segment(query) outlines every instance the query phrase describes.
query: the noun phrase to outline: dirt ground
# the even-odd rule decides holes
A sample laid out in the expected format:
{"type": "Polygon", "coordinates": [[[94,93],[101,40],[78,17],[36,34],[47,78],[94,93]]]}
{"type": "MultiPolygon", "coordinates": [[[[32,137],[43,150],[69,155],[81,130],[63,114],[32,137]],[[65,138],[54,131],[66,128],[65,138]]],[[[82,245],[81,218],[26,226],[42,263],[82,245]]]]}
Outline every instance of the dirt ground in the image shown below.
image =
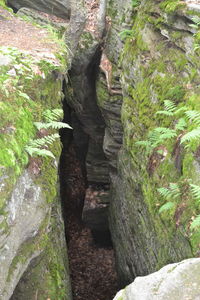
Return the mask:
{"type": "Polygon", "coordinates": [[[8,11],[0,7],[0,46],[5,46],[14,47],[32,56],[37,59],[47,58],[57,63],[57,60],[53,53],[59,52],[59,45],[54,42],[50,37],[49,33],[46,28],[37,27],[17,17],[8,11]]]}

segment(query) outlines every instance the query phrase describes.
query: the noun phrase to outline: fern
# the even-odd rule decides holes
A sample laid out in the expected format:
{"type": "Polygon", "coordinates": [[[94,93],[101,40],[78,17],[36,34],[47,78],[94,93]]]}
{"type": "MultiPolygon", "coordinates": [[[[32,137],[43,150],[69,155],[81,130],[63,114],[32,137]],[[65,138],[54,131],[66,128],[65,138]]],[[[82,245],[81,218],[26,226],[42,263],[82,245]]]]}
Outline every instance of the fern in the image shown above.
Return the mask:
{"type": "Polygon", "coordinates": [[[185,130],[185,129],[187,125],[186,120],[184,118],[180,118],[178,121],[178,122],[175,126],[175,130],[177,131],[181,131],[185,130]]]}
{"type": "Polygon", "coordinates": [[[200,186],[192,184],[190,184],[191,192],[193,197],[199,202],[200,202],[200,186]]]}
{"type": "Polygon", "coordinates": [[[146,150],[148,154],[154,149],[158,146],[163,143],[164,140],[172,138],[177,136],[177,134],[175,130],[163,127],[158,127],[151,131],[148,135],[148,139],[143,141],[138,141],[134,144],[141,146],[142,146],[147,149],[146,150]]]}
{"type": "Polygon", "coordinates": [[[52,121],[48,123],[38,122],[34,122],[34,124],[38,130],[43,129],[47,129],[51,128],[54,129],[58,129],[65,128],[72,129],[72,127],[68,125],[69,124],[62,122],[52,121]]]}
{"type": "Polygon", "coordinates": [[[164,106],[166,111],[174,112],[175,111],[177,107],[175,103],[173,101],[169,100],[165,100],[164,102],[164,106]]]}
{"type": "Polygon", "coordinates": [[[199,229],[200,225],[200,215],[198,215],[192,222],[190,225],[190,230],[195,230],[199,229]]]}
{"type": "Polygon", "coordinates": [[[48,156],[54,158],[55,158],[55,157],[52,152],[46,149],[41,149],[36,147],[36,148],[30,146],[26,146],[25,149],[27,153],[31,156],[41,156],[45,157],[48,156]]]}
{"type": "Polygon", "coordinates": [[[199,112],[195,110],[189,110],[191,111],[186,111],[185,114],[188,119],[194,123],[198,125],[200,125],[200,112],[199,112]]]}
{"type": "Polygon", "coordinates": [[[56,139],[60,137],[59,134],[56,133],[56,134],[49,135],[42,138],[33,140],[29,143],[30,147],[42,147],[49,144],[49,145],[53,143],[56,139]]]}
{"type": "Polygon", "coordinates": [[[190,24],[189,26],[195,29],[198,29],[200,25],[200,18],[198,16],[194,16],[191,18],[194,23],[195,24],[190,24]]]}
{"type": "MultiPolygon", "coordinates": [[[[180,188],[179,188],[178,184],[174,183],[170,183],[168,188],[162,187],[157,189],[161,196],[166,200],[175,199],[181,196],[180,188]]],[[[165,211],[169,210],[175,207],[176,203],[171,201],[169,201],[163,205],[159,208],[159,213],[161,213],[165,211]]]]}
{"type": "Polygon", "coordinates": [[[166,139],[170,139],[176,137],[177,135],[177,134],[176,130],[168,128],[163,127],[159,127],[155,129],[155,132],[161,133],[160,134],[159,138],[161,142],[162,141],[166,139]]]}
{"type": "Polygon", "coordinates": [[[166,188],[162,187],[157,189],[158,191],[166,200],[178,198],[181,194],[180,189],[178,185],[179,184],[174,183],[170,183],[169,186],[169,188],[166,188]]]}
{"type": "Polygon", "coordinates": [[[181,140],[181,144],[186,143],[184,142],[189,142],[189,143],[196,140],[200,138],[200,127],[194,129],[182,136],[181,140]]]}
{"type": "Polygon", "coordinates": [[[169,100],[165,100],[164,103],[164,109],[166,110],[160,111],[159,111],[155,114],[162,114],[168,116],[173,116],[176,109],[177,108],[175,103],[174,102],[169,100]]]}
{"type": "Polygon", "coordinates": [[[54,121],[56,121],[62,118],[63,116],[63,110],[61,109],[57,109],[49,110],[50,109],[46,110],[43,114],[44,117],[47,122],[54,121]]]}
{"type": "Polygon", "coordinates": [[[156,114],[161,114],[167,116],[172,116],[175,114],[173,112],[169,111],[157,111],[156,114]]]}
{"type": "MultiPolygon", "coordinates": [[[[55,133],[56,134],[47,135],[41,138],[33,140],[32,139],[26,147],[25,146],[25,151],[31,156],[35,155],[40,156],[48,156],[54,158],[55,158],[52,152],[46,149],[49,145],[53,144],[54,141],[60,137],[59,134],[55,133]]],[[[47,122],[48,123],[39,122],[35,122],[34,124],[38,130],[43,129],[57,129],[66,128],[71,129],[73,128],[66,123],[62,122],[58,122],[57,119],[61,118],[63,113],[61,109],[55,109],[53,110],[48,110],[43,113],[44,117],[47,122]]]]}
{"type": "Polygon", "coordinates": [[[168,202],[166,203],[160,207],[158,213],[159,211],[159,214],[163,212],[167,211],[175,207],[175,203],[173,202],[168,202]]]}

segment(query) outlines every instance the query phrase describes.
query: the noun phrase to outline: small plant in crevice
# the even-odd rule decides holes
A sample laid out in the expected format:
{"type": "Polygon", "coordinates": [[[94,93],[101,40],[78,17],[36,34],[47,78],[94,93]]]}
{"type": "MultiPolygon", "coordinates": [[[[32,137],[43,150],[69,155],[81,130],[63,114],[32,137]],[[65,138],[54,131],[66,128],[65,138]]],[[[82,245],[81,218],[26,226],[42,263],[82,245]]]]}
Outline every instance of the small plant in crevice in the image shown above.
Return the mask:
{"type": "MultiPolygon", "coordinates": [[[[44,156],[44,157],[48,156],[54,158],[55,158],[53,154],[48,148],[56,139],[60,138],[60,135],[57,133],[48,134],[48,131],[46,131],[44,136],[40,138],[32,140],[31,140],[25,148],[26,152],[31,156],[44,156]]],[[[64,128],[73,129],[66,123],[58,121],[62,116],[63,112],[62,109],[55,109],[51,110],[47,109],[43,114],[45,121],[46,122],[34,122],[34,124],[38,130],[47,130],[51,129],[58,130],[64,128]]]]}

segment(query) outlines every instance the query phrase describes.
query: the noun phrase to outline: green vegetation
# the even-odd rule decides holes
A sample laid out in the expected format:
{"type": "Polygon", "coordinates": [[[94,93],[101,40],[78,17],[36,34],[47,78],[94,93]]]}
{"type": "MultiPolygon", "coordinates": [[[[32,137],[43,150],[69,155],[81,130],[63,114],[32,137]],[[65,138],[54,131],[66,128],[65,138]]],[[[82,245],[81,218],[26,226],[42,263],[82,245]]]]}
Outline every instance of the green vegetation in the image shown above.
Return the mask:
{"type": "Polygon", "coordinates": [[[124,40],[129,37],[133,34],[133,31],[128,29],[124,29],[126,30],[121,31],[119,35],[122,40],[124,40]]]}
{"type": "MultiPolygon", "coordinates": [[[[50,150],[47,150],[48,146],[52,144],[56,139],[60,138],[59,134],[55,133],[50,134],[47,132],[45,132],[45,135],[41,138],[33,140],[32,139],[26,147],[25,146],[26,153],[27,151],[30,156],[49,156],[53,158],[56,158],[50,150]]],[[[34,124],[38,130],[42,130],[47,129],[45,130],[54,129],[58,129],[65,128],[72,129],[69,125],[63,122],[58,122],[58,117],[60,119],[63,113],[62,109],[57,109],[51,110],[47,109],[43,114],[46,122],[34,122],[34,124]]]]}
{"type": "Polygon", "coordinates": [[[4,8],[6,8],[6,1],[4,0],[0,0],[0,6],[4,8]]]}
{"type": "MultiPolygon", "coordinates": [[[[43,111],[47,109],[54,109],[61,105],[61,81],[55,79],[55,72],[62,72],[66,65],[52,59],[42,59],[38,61],[37,58],[32,57],[13,47],[0,47],[0,52],[1,60],[4,64],[1,65],[0,80],[0,114],[1,118],[0,139],[0,176],[4,176],[4,187],[1,192],[2,196],[0,202],[0,207],[2,209],[17,178],[22,172],[29,161],[29,157],[25,149],[28,144],[34,137],[36,133],[35,121],[40,122],[44,121],[43,111]]],[[[53,146],[51,148],[55,154],[61,150],[53,146]]],[[[55,177],[50,176],[50,180],[55,177]]]]}
{"type": "MultiPolygon", "coordinates": [[[[185,153],[196,152],[200,144],[199,142],[200,134],[200,111],[192,110],[185,105],[176,106],[175,102],[169,100],[165,100],[164,103],[165,110],[159,111],[155,114],[162,115],[167,118],[171,119],[170,125],[171,123],[172,128],[164,127],[157,127],[148,133],[147,140],[135,142],[138,145],[146,148],[146,155],[150,157],[155,151],[164,158],[170,150],[181,146],[183,144],[185,153]],[[172,140],[173,148],[171,145],[167,140],[172,140]]],[[[176,210],[181,203],[189,202],[192,203],[194,208],[187,224],[190,228],[191,231],[195,231],[200,230],[200,219],[197,213],[200,208],[200,187],[192,183],[192,179],[183,176],[179,178],[179,183],[169,183],[169,187],[164,187],[158,188],[158,191],[167,202],[160,206],[159,213],[162,213],[171,209],[175,215],[176,210]]]]}
{"type": "Polygon", "coordinates": [[[131,1],[132,4],[133,9],[134,8],[139,6],[141,2],[141,0],[131,0],[132,2],[131,1]]]}
{"type": "Polygon", "coordinates": [[[19,175],[23,166],[28,163],[28,157],[26,152],[24,151],[25,147],[35,134],[36,130],[33,121],[42,119],[43,104],[37,100],[39,95],[36,95],[34,90],[37,83],[41,78],[46,78],[51,72],[51,70],[59,68],[47,60],[48,61],[41,60],[37,65],[32,57],[26,56],[16,48],[4,47],[0,47],[0,55],[8,63],[1,67],[0,82],[0,94],[1,98],[0,103],[1,125],[0,138],[0,164],[1,168],[0,173],[3,172],[4,168],[13,168],[15,173],[19,175]],[[32,83],[34,79],[35,84],[32,83]]]}
{"type": "Polygon", "coordinates": [[[196,16],[194,16],[191,18],[193,22],[193,24],[190,24],[190,27],[194,28],[196,31],[197,32],[193,34],[195,40],[194,47],[194,51],[197,51],[200,47],[200,35],[199,31],[200,21],[200,17],[196,16]]]}
{"type": "MultiPolygon", "coordinates": [[[[189,253],[189,242],[192,246],[192,250],[194,254],[199,250],[200,232],[198,225],[194,230],[192,223],[199,215],[199,203],[192,194],[190,183],[200,187],[199,174],[199,127],[196,112],[200,112],[199,91],[199,75],[196,71],[199,67],[198,50],[194,52],[191,40],[191,49],[187,48],[189,58],[182,50],[185,46],[185,39],[193,36],[174,28],[175,21],[171,16],[166,20],[166,13],[167,5],[173,2],[175,10],[168,13],[175,15],[177,9],[183,9],[178,5],[178,1],[162,1],[159,6],[155,7],[155,1],[150,0],[137,12],[132,29],[133,34],[126,39],[124,49],[121,57],[122,79],[124,86],[124,96],[122,110],[122,119],[124,132],[123,159],[129,161],[121,163],[120,168],[129,170],[132,183],[126,178],[128,187],[126,197],[130,197],[133,201],[128,210],[138,207],[137,200],[140,196],[141,206],[146,207],[148,211],[147,215],[155,228],[156,235],[160,246],[164,237],[168,248],[176,234],[176,245],[187,248],[189,253]],[[177,185],[181,192],[181,197],[166,199],[158,192],[158,188],[171,189],[171,183],[177,185]],[[169,38],[164,40],[161,32],[170,19],[174,31],[168,30],[169,38]],[[163,109],[163,102],[165,106],[170,105],[174,106],[163,109]],[[185,193],[182,197],[185,188],[185,193]]],[[[165,251],[158,255],[158,267],[167,263],[169,253],[165,251]]],[[[136,230],[140,230],[139,226],[136,230]]]]}
{"type": "Polygon", "coordinates": [[[165,12],[170,14],[171,13],[175,12],[178,9],[183,8],[187,5],[186,4],[182,2],[184,1],[176,0],[165,0],[160,4],[160,8],[164,10],[165,12]]]}

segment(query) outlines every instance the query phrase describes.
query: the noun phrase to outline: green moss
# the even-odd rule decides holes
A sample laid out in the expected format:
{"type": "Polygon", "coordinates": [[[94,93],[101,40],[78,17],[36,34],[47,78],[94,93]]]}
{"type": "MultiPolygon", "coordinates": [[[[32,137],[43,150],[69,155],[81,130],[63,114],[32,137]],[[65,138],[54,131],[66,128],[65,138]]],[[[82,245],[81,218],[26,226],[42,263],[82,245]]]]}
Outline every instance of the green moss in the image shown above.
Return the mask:
{"type": "Polygon", "coordinates": [[[26,272],[23,276],[15,290],[15,297],[22,299],[32,299],[37,292],[38,299],[45,300],[49,298],[53,300],[59,299],[63,300],[67,300],[71,299],[71,290],[69,276],[67,253],[64,236],[64,229],[61,223],[61,214],[59,206],[60,204],[57,198],[56,198],[53,204],[51,215],[51,218],[46,218],[46,221],[42,225],[38,234],[34,239],[25,243],[12,263],[12,267],[10,270],[10,278],[18,263],[24,263],[33,251],[38,250],[42,250],[41,254],[31,262],[26,272]]]}
{"type": "Polygon", "coordinates": [[[172,13],[179,9],[185,8],[186,6],[186,4],[181,2],[178,0],[165,0],[160,4],[160,8],[164,10],[167,13],[172,13]]]}
{"type": "MultiPolygon", "coordinates": [[[[159,215],[158,210],[165,202],[157,192],[157,188],[168,185],[169,182],[176,182],[183,183],[187,178],[191,178],[195,184],[199,184],[199,175],[193,152],[186,151],[181,148],[177,158],[173,152],[178,150],[175,147],[175,140],[169,140],[164,144],[169,154],[164,158],[159,160],[157,156],[152,156],[146,157],[144,150],[135,145],[135,142],[139,140],[145,140],[149,132],[156,127],[174,127],[174,120],[155,114],[159,110],[163,110],[163,101],[167,99],[173,101],[180,106],[186,104],[193,109],[200,109],[198,82],[200,79],[195,69],[199,67],[198,57],[197,53],[191,55],[189,59],[184,53],[172,44],[168,47],[161,37],[156,34],[156,40],[152,46],[153,41],[146,39],[145,46],[141,45],[137,41],[143,40],[142,32],[148,25],[147,20],[152,24],[150,29],[153,33],[157,31],[158,26],[162,27],[162,12],[158,13],[158,17],[149,16],[151,11],[155,11],[155,7],[152,1],[148,1],[148,8],[144,7],[142,11],[139,11],[132,29],[135,35],[136,42],[135,44],[129,39],[127,39],[123,50],[121,62],[122,68],[122,74],[126,96],[123,100],[122,113],[122,120],[124,131],[124,148],[128,151],[131,162],[134,180],[132,179],[136,184],[140,183],[145,204],[147,205],[149,215],[155,227],[159,242],[162,244],[163,239],[173,240],[175,234],[180,242],[180,249],[182,249],[184,244],[189,248],[188,240],[192,244],[194,255],[200,242],[198,233],[189,233],[188,229],[191,221],[191,216],[199,214],[199,209],[193,199],[188,200],[183,198],[180,202],[176,201],[176,207],[172,210],[159,215]],[[180,165],[182,162],[182,168],[177,167],[176,159],[180,159],[180,165]],[[149,173],[149,168],[153,161],[153,172],[149,173]]],[[[179,6],[179,1],[163,1],[160,5],[161,9],[170,14],[184,6],[179,6]]],[[[166,249],[158,253],[158,267],[170,260],[170,252],[166,249]]],[[[185,34],[179,31],[172,33],[172,39],[177,40],[183,37],[185,34]]]]}
{"type": "MultiPolygon", "coordinates": [[[[3,207],[7,200],[14,184],[15,184],[17,178],[22,172],[29,160],[28,155],[24,149],[28,142],[36,135],[36,129],[33,123],[35,121],[41,121],[43,111],[48,108],[55,108],[61,105],[61,81],[55,79],[54,73],[52,73],[53,67],[58,72],[63,70],[64,66],[61,66],[60,70],[49,62],[40,61],[39,65],[41,72],[41,76],[34,72],[36,63],[33,58],[26,56],[15,48],[0,48],[1,53],[10,59],[10,63],[7,67],[2,67],[2,71],[0,77],[0,84],[1,88],[0,93],[1,98],[0,103],[1,128],[0,133],[0,176],[4,176],[4,184],[0,203],[0,207],[3,207]],[[10,76],[8,71],[15,65],[15,75],[10,76]],[[45,75],[45,80],[40,78],[45,75]],[[9,174],[10,180],[7,179],[9,174]]],[[[50,192],[53,186],[52,181],[56,182],[55,176],[50,175],[49,180],[51,181],[50,192]]],[[[56,155],[60,152],[55,149],[56,155]]],[[[55,191],[51,193],[55,195],[55,191]]]]}
{"type": "Polygon", "coordinates": [[[105,103],[110,98],[109,95],[107,87],[105,84],[106,84],[106,80],[104,83],[103,80],[99,80],[97,84],[97,88],[98,102],[99,105],[102,106],[104,102],[105,103]]]}
{"type": "MultiPolygon", "coordinates": [[[[43,122],[43,112],[47,109],[62,108],[62,82],[60,79],[61,75],[67,68],[67,60],[61,45],[60,52],[58,55],[60,63],[56,63],[56,65],[47,59],[39,61],[14,48],[8,47],[0,47],[0,54],[5,56],[9,61],[8,65],[0,67],[0,117],[1,121],[0,136],[0,174],[1,184],[0,214],[6,218],[0,224],[1,232],[4,234],[9,232],[9,228],[6,221],[7,216],[5,208],[13,190],[13,187],[24,170],[32,160],[27,154],[24,149],[28,142],[36,136],[40,136],[41,132],[37,131],[34,125],[36,121],[43,122]]],[[[38,159],[40,175],[34,177],[34,182],[40,186],[46,200],[47,214],[36,236],[32,237],[21,246],[11,264],[7,280],[10,281],[15,271],[19,265],[25,265],[31,256],[35,253],[41,252],[41,259],[44,269],[44,281],[40,280],[42,276],[42,267],[39,262],[37,273],[37,283],[34,284],[35,292],[40,285],[41,290],[40,299],[70,299],[66,294],[66,264],[65,266],[66,256],[60,252],[65,251],[65,245],[60,246],[64,241],[64,236],[60,236],[64,231],[59,222],[55,220],[58,213],[60,203],[56,201],[58,190],[57,182],[58,178],[57,169],[57,162],[47,157],[38,159]],[[52,206],[56,209],[50,221],[50,213],[52,206]],[[43,254],[47,256],[42,258],[43,254]],[[54,241],[58,239],[57,243],[54,241]]],[[[51,150],[58,161],[61,149],[60,142],[51,145],[51,150]]],[[[31,299],[36,296],[34,292],[31,297],[25,299],[31,299]]]]}
{"type": "Polygon", "coordinates": [[[9,271],[7,278],[7,283],[11,280],[13,273],[19,264],[24,264],[28,259],[28,258],[32,256],[35,252],[43,250],[47,243],[48,238],[46,230],[47,230],[47,225],[49,221],[49,217],[48,215],[41,225],[36,237],[31,238],[27,241],[22,244],[18,252],[15,256],[10,266],[9,271]]]}
{"type": "Polygon", "coordinates": [[[11,8],[8,8],[6,4],[7,4],[7,1],[5,0],[0,0],[0,7],[1,7],[5,9],[11,11],[9,12],[13,12],[11,8]]]}

